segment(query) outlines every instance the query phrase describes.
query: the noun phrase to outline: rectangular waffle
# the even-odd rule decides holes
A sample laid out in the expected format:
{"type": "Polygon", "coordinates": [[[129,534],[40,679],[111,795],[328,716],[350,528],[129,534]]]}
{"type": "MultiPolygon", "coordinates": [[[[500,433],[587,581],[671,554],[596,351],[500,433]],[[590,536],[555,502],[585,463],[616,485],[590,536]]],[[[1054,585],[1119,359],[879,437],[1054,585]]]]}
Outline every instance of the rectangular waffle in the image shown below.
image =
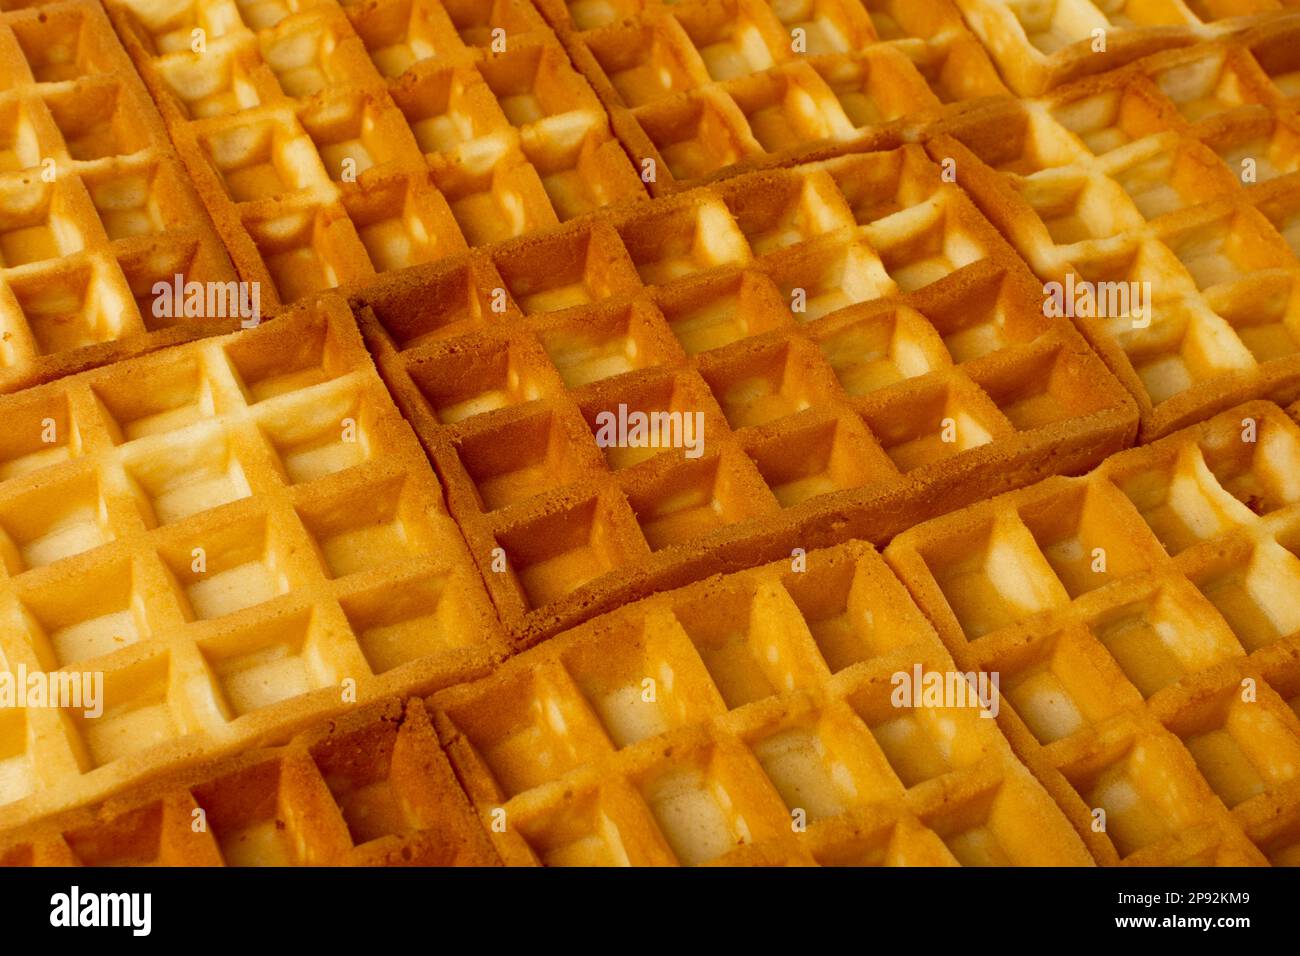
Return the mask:
{"type": "Polygon", "coordinates": [[[1292,4],[1290,0],[954,0],[970,27],[990,53],[1009,86],[1020,96],[1035,96],[1084,75],[1108,71],[1164,49],[1188,45],[1226,35],[1274,18],[1292,4]]]}
{"type": "Polygon", "coordinates": [[[222,760],[206,761],[93,807],[67,812],[0,836],[0,866],[215,866],[356,865],[486,866],[501,864],[456,780],[420,699],[387,699],[300,733],[284,746],[250,750],[222,760]]]}
{"type": "Polygon", "coordinates": [[[231,264],[175,154],[157,112],[99,5],[89,0],[66,0],[37,8],[0,11],[0,392],[7,392],[129,355],[238,325],[225,317],[189,318],[172,310],[154,309],[156,282],[228,283],[236,279],[231,264]]]}
{"type": "Polygon", "coordinates": [[[610,113],[612,124],[656,196],[757,167],[825,157],[871,141],[873,134],[960,109],[970,102],[1007,93],[985,53],[948,0],[772,0],[693,0],[683,3],[648,0],[595,3],[584,0],[539,0],[539,4],[610,113]]]}
{"type": "Polygon", "coordinates": [[[84,708],[5,708],[0,719],[0,828],[84,802],[195,758],[282,738],[298,725],[386,693],[425,690],[483,672],[504,648],[490,603],[419,444],[392,404],[342,300],[327,298],[251,330],[179,346],[0,399],[0,665],[9,672],[103,675],[103,715],[87,716],[84,708]]]}
{"type": "Polygon", "coordinates": [[[1044,280],[1066,289],[1105,283],[1151,291],[1151,309],[1145,316],[1079,316],[1074,321],[1140,403],[1146,442],[1245,400],[1264,397],[1290,402],[1300,391],[1300,183],[1296,145],[1300,127],[1290,83],[1300,31],[1299,19],[1243,33],[1239,38],[1156,55],[1129,68],[1070,85],[1039,101],[1010,101],[932,129],[929,153],[955,163],[956,177],[1044,280]]]}
{"type": "Polygon", "coordinates": [[[557,224],[624,199],[645,198],[642,182],[612,134],[599,100],[572,66],[555,36],[527,0],[392,0],[237,3],[232,0],[108,0],[107,6],[244,278],[263,282],[263,298],[276,306],[328,288],[360,288],[381,274],[557,224]]]}
{"type": "Polygon", "coordinates": [[[951,673],[954,666],[933,631],[872,547],[858,543],[808,553],[804,569],[781,562],[663,593],[589,622],[509,661],[490,677],[434,695],[435,725],[466,790],[505,862],[520,865],[1092,865],[1083,843],[1042,788],[1016,759],[994,720],[981,717],[978,708],[891,703],[897,673],[951,673]]]}
{"type": "Polygon", "coordinates": [[[1137,410],[1067,322],[1044,319],[1034,282],[1009,248],[916,146],[783,170],[758,172],[673,197],[630,205],[610,217],[468,255],[403,276],[356,298],[361,326],[386,380],[440,472],[450,501],[504,622],[518,643],[527,644],[649,592],[854,537],[880,543],[917,520],[1049,474],[1084,470],[1133,440],[1137,410]],[[596,443],[604,422],[628,413],[683,416],[641,442],[596,443]],[[667,446],[689,420],[703,431],[702,453],[667,446]]]}
{"type": "Polygon", "coordinates": [[[1300,546],[1300,427],[1275,405],[1256,401],[1147,445],[1119,453],[1084,478],[1058,477],[922,524],[893,539],[885,554],[962,669],[999,671],[1004,703],[998,721],[1020,756],[1043,780],[1101,863],[1231,865],[1300,862],[1300,546]]]}

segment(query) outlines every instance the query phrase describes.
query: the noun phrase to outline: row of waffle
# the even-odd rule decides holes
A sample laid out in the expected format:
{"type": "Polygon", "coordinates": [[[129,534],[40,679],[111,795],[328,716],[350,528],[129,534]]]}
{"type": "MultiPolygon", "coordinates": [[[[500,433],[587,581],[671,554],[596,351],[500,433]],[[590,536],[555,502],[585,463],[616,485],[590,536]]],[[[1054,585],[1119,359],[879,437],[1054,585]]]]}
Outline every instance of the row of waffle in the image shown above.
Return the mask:
{"type": "Polygon", "coordinates": [[[500,859],[511,865],[664,865],[781,863],[954,865],[958,863],[1092,864],[1082,842],[991,721],[972,710],[891,707],[889,673],[898,669],[952,670],[952,660],[879,556],[864,544],[811,553],[798,574],[783,565],[742,572],[649,599],[548,642],[506,664],[491,677],[406,706],[387,704],[380,719],[357,714],[328,732],[318,731],[280,751],[250,753],[12,834],[0,852],[8,863],[300,863],[389,861],[410,850],[411,863],[454,844],[466,863],[500,859]],[[467,794],[442,786],[449,773],[439,737],[467,794]]]}
{"type": "Polygon", "coordinates": [[[1132,442],[1138,420],[1132,401],[1067,322],[1044,318],[1026,267],[918,145],[740,178],[668,199],[629,205],[624,219],[582,223],[403,274],[351,309],[336,295],[297,306],[254,328],[197,340],[0,397],[7,428],[0,444],[0,646],[5,672],[76,679],[101,674],[103,709],[37,706],[6,709],[5,825],[99,799],[168,766],[281,740],[297,726],[386,694],[422,692],[482,674],[507,654],[650,593],[860,537],[881,543],[916,521],[1052,473],[1083,470],[1132,442]]]}
{"type": "MultiPolygon", "coordinates": [[[[520,569],[517,556],[570,545],[573,522],[493,532],[514,546],[499,571],[474,560],[480,532],[454,522],[412,428],[397,412],[341,299],[326,299],[251,330],[186,344],[0,399],[10,429],[0,459],[0,645],[5,671],[47,691],[0,710],[0,824],[12,859],[317,862],[482,859],[463,834],[464,796],[445,788],[417,709],[378,700],[428,694],[435,728],[498,856],[508,862],[811,862],[1040,863],[1286,862],[1297,836],[1300,537],[1300,427],[1273,403],[1247,404],[1149,445],[1117,452],[1083,478],[1056,477],[956,510],[894,535],[882,561],[865,541],[806,548],[800,531],[756,518],[754,535],[774,525],[783,557],[732,571],[698,538],[682,560],[704,579],[621,605],[538,644],[510,630],[502,586],[555,587],[590,567],[581,551],[520,569]],[[999,674],[998,695],[964,701],[897,696],[899,675],[999,674]],[[100,676],[96,700],[53,698],[84,675],[100,676]],[[330,744],[341,726],[389,740],[390,745],[330,744]],[[403,721],[410,723],[419,774],[400,759],[403,721]],[[447,823],[425,800],[454,809],[447,823]]],[[[480,447],[508,457],[526,441],[509,437],[480,447]]]]}
{"type": "MultiPolygon", "coordinates": [[[[976,38],[979,15],[945,0],[766,4],[757,0],[694,0],[682,4],[429,0],[289,4],[107,2],[121,45],[91,0],[63,0],[7,15],[4,124],[6,187],[0,183],[5,271],[0,387],[7,390],[263,315],[325,289],[364,290],[381,276],[578,221],[597,221],[630,204],[723,176],[890,146],[918,130],[954,131],[985,107],[1019,110],[976,38]],[[174,279],[176,294],[159,303],[158,285],[174,279]],[[208,295],[179,303],[186,282],[208,295]],[[157,105],[141,91],[132,60],[157,105]]],[[[1288,93],[1297,17],[1223,4],[1192,11],[1174,4],[1127,4],[1112,29],[1177,21],[1180,42],[1223,35],[1190,51],[1231,51],[1226,70],[1193,62],[1168,70],[1173,84],[1274,105],[1288,93]]],[[[1235,152],[1260,147],[1262,171],[1287,168],[1292,147],[1287,118],[1275,130],[1256,115],[1228,137],[1235,152]]],[[[1020,249],[1035,264],[1037,236],[1020,249]]],[[[1228,364],[1250,364],[1240,348],[1228,364]]],[[[1195,419],[1168,414],[1175,427],[1195,419]]]]}
{"type": "MultiPolygon", "coordinates": [[[[249,323],[324,289],[363,289],[381,275],[556,227],[671,187],[691,169],[740,168],[743,156],[781,163],[820,147],[848,148],[910,115],[944,115],[922,72],[943,80],[943,99],[961,101],[1005,91],[953,9],[911,21],[895,41],[855,52],[871,30],[834,35],[832,58],[819,39],[780,76],[752,77],[744,102],[766,147],[745,131],[741,151],[725,164],[712,156],[730,134],[711,107],[648,124],[663,152],[640,150],[616,137],[604,100],[609,81],[576,70],[564,45],[528,0],[393,0],[359,3],[108,2],[117,36],[93,0],[61,0],[5,15],[3,88],[13,95],[0,117],[8,188],[0,184],[0,245],[14,300],[4,307],[0,389],[9,390],[198,334],[249,323]],[[187,302],[158,303],[157,285],[171,280],[187,302]],[[207,294],[192,302],[187,283],[207,294]],[[74,256],[75,268],[51,261],[74,256]]],[[[644,52],[631,34],[613,37],[612,61],[596,50],[626,89],[676,75],[678,53],[686,76],[708,77],[705,60],[732,78],[765,60],[762,44],[781,40],[770,9],[682,4],[671,19],[673,54],[654,44],[651,63],[615,65],[644,52]]]]}
{"type": "Polygon", "coordinates": [[[1110,459],[1082,478],[1054,478],[921,524],[896,538],[881,556],[865,543],[849,543],[665,592],[590,621],[508,661],[489,676],[402,703],[390,699],[302,734],[287,745],[187,767],[103,803],[9,831],[0,847],[6,864],[205,864],[438,863],[532,865],[1289,865],[1300,857],[1300,484],[1300,426],[1274,404],[1256,402],[1110,459]],[[970,700],[926,696],[908,678],[996,674],[995,690],[969,686],[970,700]]]}
{"type": "Polygon", "coordinates": [[[1290,65],[1294,22],[1266,17],[1031,101],[979,99],[999,81],[948,5],[576,4],[524,4],[107,5],[187,167],[188,182],[98,6],[78,0],[9,15],[14,209],[41,191],[45,142],[56,152],[47,202],[3,241],[10,388],[90,369],[1,399],[0,672],[57,688],[99,674],[101,710],[42,702],[0,709],[0,830],[13,862],[809,862],[1036,863],[1285,862],[1294,857],[1295,632],[1294,423],[1262,402],[1126,452],[1248,398],[1296,398],[1290,65]],[[888,694],[897,673],[1007,674],[1007,700],[994,721],[967,707],[901,715],[888,694]],[[159,311],[154,281],[212,276],[210,287],[252,278],[273,321],[222,338],[237,322],[159,311]],[[1118,323],[1045,312],[1045,282],[1149,285],[1149,310],[1118,323]],[[882,113],[882,86],[919,79],[930,95],[882,113]],[[132,293],[141,328],[115,331],[114,282],[132,293]],[[744,150],[708,153],[738,116],[749,126],[744,150]],[[868,120],[805,125],[809,108],[868,120]],[[452,786],[428,714],[468,799],[452,786]],[[885,549],[910,598],[867,543],[885,549]],[[66,271],[93,277],[70,296],[66,271]]]}

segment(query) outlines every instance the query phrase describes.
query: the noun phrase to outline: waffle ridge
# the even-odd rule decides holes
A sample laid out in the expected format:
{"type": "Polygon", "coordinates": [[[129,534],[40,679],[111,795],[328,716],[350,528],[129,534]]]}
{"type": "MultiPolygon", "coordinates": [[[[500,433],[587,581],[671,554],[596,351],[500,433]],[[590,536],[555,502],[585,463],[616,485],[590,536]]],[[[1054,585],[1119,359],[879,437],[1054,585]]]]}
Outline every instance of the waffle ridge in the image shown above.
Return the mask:
{"type": "Polygon", "coordinates": [[[158,282],[228,283],[236,279],[231,263],[178,159],[154,105],[99,4],[85,0],[66,0],[0,13],[0,301],[0,392],[8,392],[163,346],[236,327],[223,316],[189,318],[158,304],[155,287],[158,282]]]}
{"type": "Polygon", "coordinates": [[[103,674],[100,715],[69,704],[5,708],[2,826],[8,826],[96,798],[194,759],[280,739],[307,722],[394,691],[417,692],[483,672],[504,649],[496,618],[424,454],[381,383],[343,300],[329,298],[287,312],[259,328],[176,347],[0,399],[8,429],[0,458],[0,650],[6,670],[58,675],[103,674]]]}

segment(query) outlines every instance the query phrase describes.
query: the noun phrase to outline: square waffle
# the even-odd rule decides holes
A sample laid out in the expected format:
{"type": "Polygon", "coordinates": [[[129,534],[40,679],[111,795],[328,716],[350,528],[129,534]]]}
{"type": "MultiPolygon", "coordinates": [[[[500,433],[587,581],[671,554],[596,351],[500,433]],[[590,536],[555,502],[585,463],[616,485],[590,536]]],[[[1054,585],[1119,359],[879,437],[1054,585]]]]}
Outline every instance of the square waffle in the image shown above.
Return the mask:
{"type": "Polygon", "coordinates": [[[684,3],[643,0],[615,2],[540,0],[538,4],[562,38],[572,58],[603,100],[616,131],[656,196],[748,169],[823,157],[872,140],[872,135],[926,117],[959,110],[972,101],[1007,93],[985,53],[948,0],[801,0],[792,3],[760,0],[694,0],[684,3]]]}
{"type": "Polygon", "coordinates": [[[68,0],[32,9],[0,11],[0,392],[8,392],[135,353],[236,326],[220,317],[188,318],[169,309],[154,313],[156,282],[228,283],[236,279],[231,264],[175,154],[157,112],[99,5],[89,0],[68,0]]]}
{"type": "Polygon", "coordinates": [[[386,693],[430,689],[484,671],[503,648],[492,608],[419,444],[394,408],[342,300],[328,298],[250,330],[179,346],[0,399],[5,431],[0,444],[0,666],[11,673],[102,674],[102,714],[52,707],[7,708],[0,723],[0,826],[5,827],[98,797],[189,760],[287,736],[296,726],[386,693]]]}
{"type": "Polygon", "coordinates": [[[1021,96],[1036,96],[1062,83],[1087,75],[1107,71],[1167,48],[1189,45],[1242,30],[1288,8],[1291,0],[954,0],[971,28],[991,54],[1008,85],[1021,96]]]}
{"type": "Polygon", "coordinates": [[[950,672],[954,666],[930,627],[872,547],[857,543],[809,553],[805,570],[780,562],[663,593],[584,624],[507,662],[489,678],[443,691],[431,698],[436,726],[462,782],[502,858],[510,865],[1093,865],[1083,843],[1039,784],[1015,758],[995,723],[975,707],[893,706],[895,674],[950,672]]]}
{"type": "Polygon", "coordinates": [[[1078,315],[1075,322],[1118,377],[1131,389],[1143,411],[1142,440],[1154,439],[1244,400],[1265,397],[1290,402],[1300,393],[1300,331],[1295,306],[1300,279],[1300,176],[1295,175],[1297,122],[1284,53],[1300,42],[1300,21],[1292,20],[1242,33],[1237,39],[1159,54],[1128,68],[1062,88],[1043,100],[1005,103],[931,130],[930,153],[954,160],[958,180],[1043,279],[1064,288],[1147,288],[1150,300],[1145,315],[1078,315]]]}
{"type": "Polygon", "coordinates": [[[526,0],[388,0],[340,5],[330,0],[300,4],[191,0],[109,0],[107,5],[242,275],[263,284],[263,298],[274,307],[329,288],[361,288],[377,276],[577,218],[612,202],[646,196],[641,180],[612,134],[598,98],[570,63],[554,34],[526,0]]]}
{"type": "Polygon", "coordinates": [[[420,699],[406,702],[390,698],[304,731],[281,747],[254,749],[222,760],[206,761],[93,807],[64,813],[0,837],[0,866],[217,866],[356,865],[486,866],[501,864],[456,780],[420,699]]]}
{"type": "Polygon", "coordinates": [[[998,722],[1025,763],[1038,773],[1101,863],[1231,865],[1296,862],[1300,843],[1300,488],[1300,427],[1271,402],[1246,404],[1141,448],[1120,452],[1084,478],[1058,477],[922,524],[893,539],[885,554],[962,668],[1000,672],[1004,703],[998,722]]]}
{"type": "Polygon", "coordinates": [[[855,537],[879,543],[924,517],[1049,474],[1084,470],[1133,440],[1137,410],[1068,323],[1044,318],[1036,285],[1015,255],[917,145],[776,171],[760,171],[676,196],[629,205],[608,217],[468,255],[396,278],[356,298],[359,321],[386,380],[440,472],[450,501],[503,620],[517,642],[527,644],[654,590],[855,537]],[[614,432],[630,413],[644,417],[642,438],[614,432]]]}

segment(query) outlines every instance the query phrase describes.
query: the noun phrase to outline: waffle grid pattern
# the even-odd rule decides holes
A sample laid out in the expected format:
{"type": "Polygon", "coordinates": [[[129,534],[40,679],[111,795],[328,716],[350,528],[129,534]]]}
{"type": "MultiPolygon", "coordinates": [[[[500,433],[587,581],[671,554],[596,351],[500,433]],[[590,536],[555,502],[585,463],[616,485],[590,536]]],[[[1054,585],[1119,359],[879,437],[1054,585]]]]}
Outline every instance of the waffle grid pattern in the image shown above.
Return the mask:
{"type": "Polygon", "coordinates": [[[1143,412],[1142,441],[1159,437],[1244,400],[1267,397],[1290,402],[1300,389],[1300,329],[1297,307],[1300,200],[1294,146],[1298,130],[1291,76],[1296,73],[1300,21],[1243,33],[1239,39],[1163,53],[1126,69],[1064,88],[1040,102],[1011,102],[931,131],[930,154],[954,159],[959,180],[1044,280],[1070,284],[1150,289],[1150,312],[1145,315],[1079,316],[1076,324],[1138,400],[1143,412]]]}
{"type": "Polygon", "coordinates": [[[331,0],[298,3],[194,0],[159,5],[127,0],[108,0],[110,14],[153,95],[243,277],[263,282],[273,306],[330,288],[360,288],[381,274],[547,227],[625,199],[644,198],[646,189],[612,134],[599,100],[570,63],[557,39],[527,0],[388,0],[340,5],[331,0]]]}
{"type": "Polygon", "coordinates": [[[1300,428],[1275,405],[1256,401],[1147,446],[1118,453],[1085,478],[1056,478],[920,525],[894,539],[885,554],[962,668],[998,670],[1004,697],[1000,723],[1025,763],[1037,771],[1103,864],[1200,865],[1295,864],[1300,846],[1300,586],[1300,428]],[[1091,826],[1096,808],[1106,811],[1105,832],[1091,826]]]}
{"type": "Polygon", "coordinates": [[[394,408],[342,301],[285,314],[255,330],[193,343],[0,399],[6,427],[0,463],[0,664],[12,672],[103,675],[103,715],[87,717],[83,708],[15,708],[0,713],[1,821],[7,825],[99,796],[190,755],[222,752],[384,693],[416,691],[481,673],[502,650],[495,615],[417,442],[394,408]]]}
{"type": "Polygon", "coordinates": [[[1136,410],[1067,323],[1045,320],[1024,267],[918,146],[748,176],[628,209],[620,216],[470,256],[363,296],[358,318],[385,377],[429,452],[503,619],[518,641],[531,642],[646,593],[853,537],[879,541],[946,506],[1067,469],[1084,470],[1132,441],[1136,410]],[[676,413],[699,425],[700,454],[692,459],[671,422],[635,443],[602,431],[622,414],[676,413]]]}
{"type": "Polygon", "coordinates": [[[9,391],[228,326],[154,315],[153,284],[183,275],[186,280],[223,283],[235,278],[231,265],[194,190],[185,177],[154,106],[98,4],[84,0],[68,0],[38,8],[0,12],[0,391],[9,391]]]}
{"type": "Polygon", "coordinates": [[[1092,865],[1082,843],[1045,792],[1015,758],[995,723],[972,708],[891,705],[896,672],[951,672],[953,662],[873,548],[853,544],[808,554],[806,571],[793,572],[788,562],[740,572],[650,598],[582,626],[509,661],[490,678],[449,689],[430,699],[441,738],[499,853],[508,865],[740,865],[1092,865]]]}
{"type": "Polygon", "coordinates": [[[404,703],[391,698],[299,734],[284,746],[253,750],[217,762],[209,761],[94,807],[71,812],[10,832],[0,844],[0,866],[132,866],[357,865],[490,866],[500,864],[455,778],[419,698],[404,703]]]}
{"type": "Polygon", "coordinates": [[[694,0],[681,4],[657,0],[599,3],[540,0],[538,4],[565,43],[573,60],[600,96],[628,153],[640,163],[653,159],[652,194],[661,195],[757,167],[823,158],[873,140],[873,136],[921,118],[959,111],[972,101],[1007,93],[985,53],[948,0],[888,0],[864,4],[856,0],[784,3],[759,0],[694,0]]]}

